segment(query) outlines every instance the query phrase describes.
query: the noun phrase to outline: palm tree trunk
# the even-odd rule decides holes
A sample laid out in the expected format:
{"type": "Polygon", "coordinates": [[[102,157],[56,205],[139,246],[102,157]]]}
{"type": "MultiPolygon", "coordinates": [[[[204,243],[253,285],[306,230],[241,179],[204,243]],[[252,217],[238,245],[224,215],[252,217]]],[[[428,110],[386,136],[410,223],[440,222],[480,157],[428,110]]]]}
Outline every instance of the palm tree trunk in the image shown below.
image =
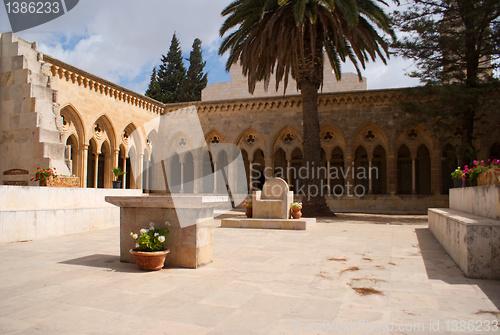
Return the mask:
{"type": "Polygon", "coordinates": [[[303,208],[302,212],[307,216],[334,216],[326,204],[324,175],[320,175],[318,171],[325,171],[318,168],[322,167],[321,160],[321,143],[319,134],[320,130],[318,108],[318,93],[316,84],[308,81],[301,82],[301,91],[303,110],[303,137],[304,141],[303,146],[304,153],[303,164],[303,168],[307,169],[306,177],[303,181],[303,208]]]}

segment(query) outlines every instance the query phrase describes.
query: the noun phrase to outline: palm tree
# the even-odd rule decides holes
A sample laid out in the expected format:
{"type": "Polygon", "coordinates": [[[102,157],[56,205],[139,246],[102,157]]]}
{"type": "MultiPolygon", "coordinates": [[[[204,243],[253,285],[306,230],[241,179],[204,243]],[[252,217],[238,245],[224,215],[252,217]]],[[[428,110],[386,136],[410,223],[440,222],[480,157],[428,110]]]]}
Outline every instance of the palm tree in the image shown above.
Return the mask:
{"type": "MultiPolygon", "coordinates": [[[[387,4],[381,0],[235,0],[220,13],[227,17],[220,30],[221,37],[228,33],[224,39],[219,50],[220,55],[230,51],[226,67],[228,72],[232,64],[240,62],[243,73],[248,79],[249,91],[253,94],[257,82],[263,81],[267,89],[271,76],[275,74],[277,91],[281,81],[287,89],[289,74],[294,78],[301,93],[303,110],[303,137],[304,165],[309,168],[321,167],[321,148],[318,109],[318,91],[323,82],[323,70],[326,53],[337,80],[341,80],[341,63],[349,59],[354,65],[362,81],[360,66],[364,69],[368,59],[376,60],[377,54],[385,64],[388,56],[388,44],[378,32],[394,36],[388,17],[377,3],[387,4]]],[[[321,187],[321,177],[309,173],[309,177],[304,182],[304,189],[307,193],[303,200],[305,214],[319,216],[332,214],[326,204],[326,200],[321,187]]]]}

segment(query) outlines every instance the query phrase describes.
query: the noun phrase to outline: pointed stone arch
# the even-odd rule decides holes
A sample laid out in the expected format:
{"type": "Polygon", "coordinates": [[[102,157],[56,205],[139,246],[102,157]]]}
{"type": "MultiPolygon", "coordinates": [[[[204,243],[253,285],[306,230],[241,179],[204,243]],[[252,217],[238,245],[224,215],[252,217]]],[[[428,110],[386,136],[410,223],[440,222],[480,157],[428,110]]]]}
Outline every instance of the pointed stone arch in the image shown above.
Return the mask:
{"type": "Polygon", "coordinates": [[[337,128],[330,124],[322,126],[320,132],[321,146],[325,152],[325,157],[328,161],[331,157],[331,154],[334,148],[338,147],[345,151],[346,146],[345,139],[342,133],[337,128]]]}
{"type": "Polygon", "coordinates": [[[371,122],[367,122],[362,125],[358,127],[356,131],[354,131],[355,136],[353,137],[353,141],[350,147],[354,150],[361,146],[365,149],[369,158],[373,157],[373,153],[376,147],[380,145],[387,153],[388,149],[388,140],[386,135],[384,131],[377,125],[371,122]]]}
{"type": "Polygon", "coordinates": [[[248,128],[240,134],[236,142],[236,145],[243,150],[245,150],[249,156],[253,156],[256,150],[260,149],[265,153],[265,143],[262,137],[256,131],[251,128],[248,128]]]}
{"type": "Polygon", "coordinates": [[[297,148],[302,150],[303,139],[299,133],[294,129],[288,126],[278,132],[276,136],[274,137],[272,145],[272,151],[274,156],[274,152],[280,148],[285,152],[287,159],[291,159],[292,152],[297,148]]]}

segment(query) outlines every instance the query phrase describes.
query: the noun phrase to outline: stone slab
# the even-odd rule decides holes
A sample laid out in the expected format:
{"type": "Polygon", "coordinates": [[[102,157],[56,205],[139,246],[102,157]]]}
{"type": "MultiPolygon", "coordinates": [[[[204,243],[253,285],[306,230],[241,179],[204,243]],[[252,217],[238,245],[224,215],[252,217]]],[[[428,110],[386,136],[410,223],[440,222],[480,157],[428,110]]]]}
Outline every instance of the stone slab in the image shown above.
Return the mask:
{"type": "Polygon", "coordinates": [[[449,207],[455,210],[497,220],[500,220],[500,185],[490,185],[488,186],[482,186],[450,189],[450,198],[449,207]]]}
{"type": "Polygon", "coordinates": [[[500,279],[500,232],[500,220],[495,220],[451,209],[429,209],[429,228],[433,234],[443,247],[468,278],[483,279],[500,279]]]}
{"type": "Polygon", "coordinates": [[[265,229],[274,229],[297,230],[306,230],[312,227],[316,222],[315,218],[287,219],[272,219],[250,218],[229,218],[221,220],[221,227],[230,228],[242,228],[265,229]]]}

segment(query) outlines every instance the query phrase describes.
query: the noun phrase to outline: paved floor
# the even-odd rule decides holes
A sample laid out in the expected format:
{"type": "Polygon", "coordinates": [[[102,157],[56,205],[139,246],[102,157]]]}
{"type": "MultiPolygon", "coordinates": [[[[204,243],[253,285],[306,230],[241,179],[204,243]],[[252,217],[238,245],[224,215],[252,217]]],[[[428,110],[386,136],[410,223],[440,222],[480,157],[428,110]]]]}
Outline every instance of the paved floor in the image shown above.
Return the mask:
{"type": "Polygon", "coordinates": [[[432,236],[421,217],[396,218],[384,215],[365,224],[362,216],[345,215],[329,220],[323,220],[309,231],[253,230],[214,228],[214,263],[199,269],[165,269],[159,272],[140,272],[132,264],[119,263],[118,228],[44,240],[0,246],[0,334],[307,334],[500,334],[494,324],[500,322],[500,281],[467,280],[432,236]]]}

